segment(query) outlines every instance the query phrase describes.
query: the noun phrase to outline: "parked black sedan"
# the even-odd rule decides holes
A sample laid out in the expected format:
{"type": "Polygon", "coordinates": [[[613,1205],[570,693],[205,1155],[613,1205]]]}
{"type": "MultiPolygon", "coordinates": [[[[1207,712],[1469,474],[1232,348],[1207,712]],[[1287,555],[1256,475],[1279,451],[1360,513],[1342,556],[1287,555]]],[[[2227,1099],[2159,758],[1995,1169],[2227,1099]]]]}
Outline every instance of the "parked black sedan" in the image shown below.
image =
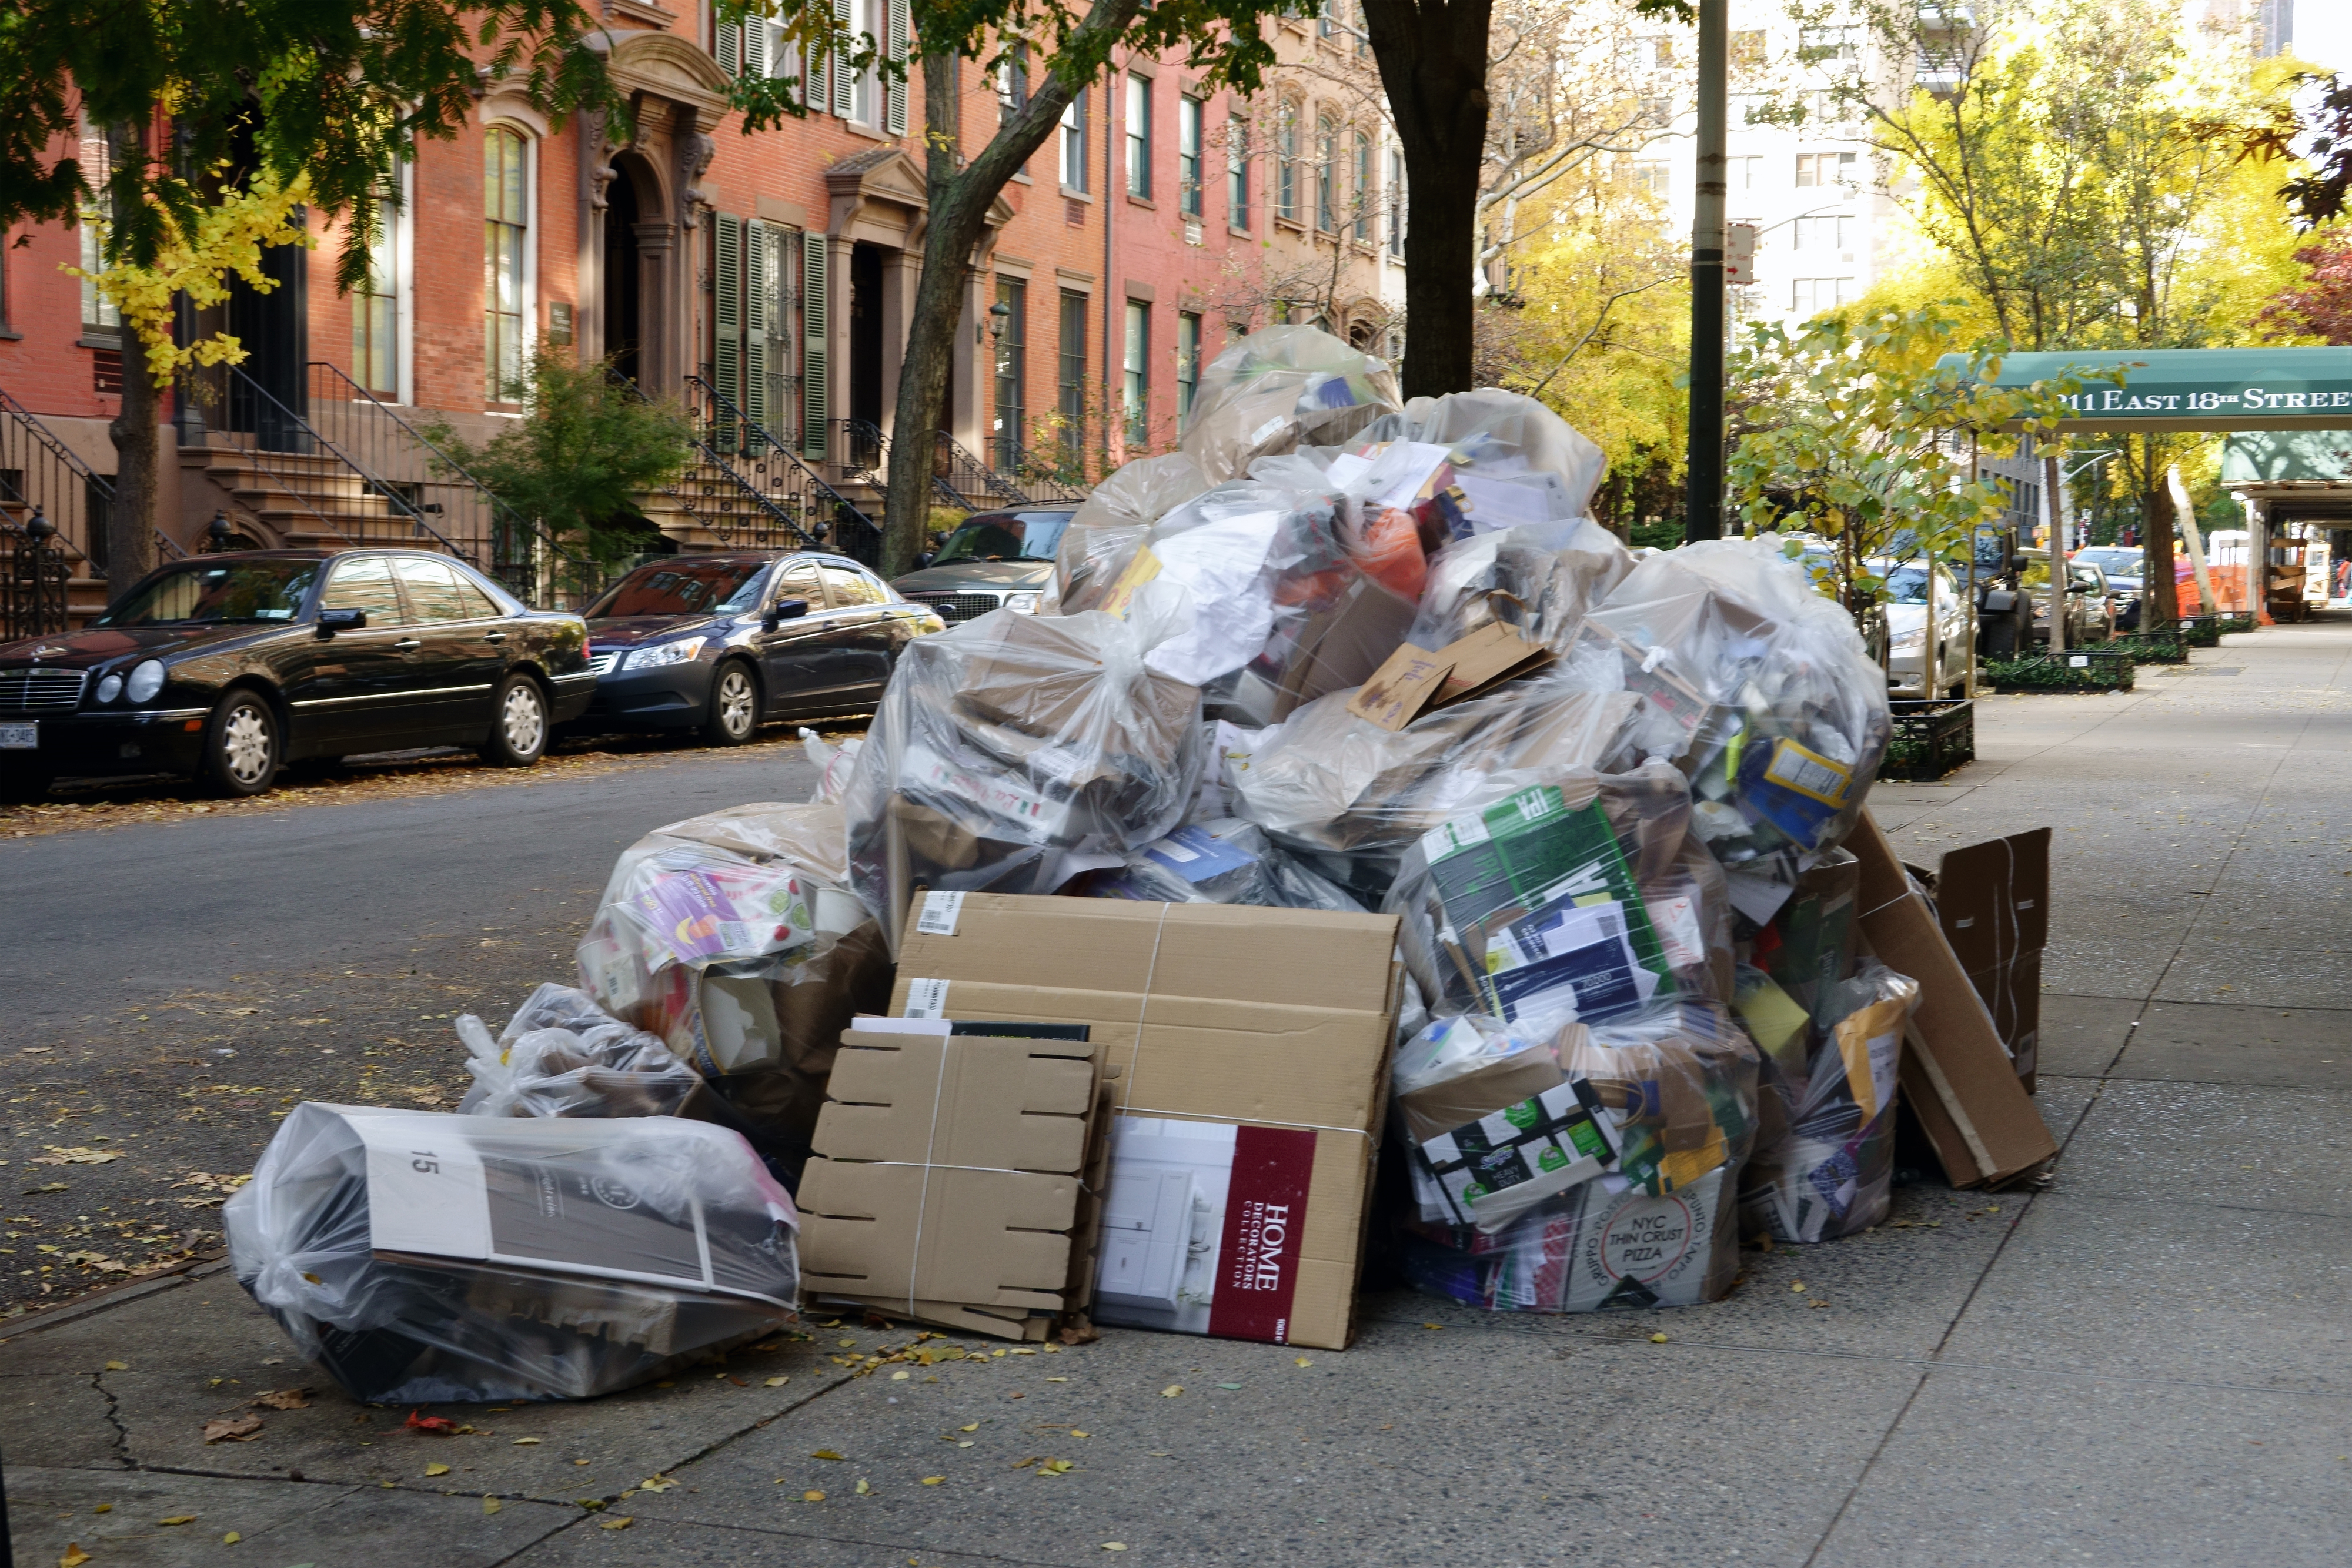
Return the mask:
{"type": "Polygon", "coordinates": [[[449,557],[414,549],[244,551],[174,562],[150,574],[88,629],[0,645],[0,787],[19,800],[39,795],[58,778],[163,773],[193,775],[229,796],[265,792],[285,762],[426,746],[468,746],[499,765],[529,766],[541,756],[551,727],[582,712],[593,694],[583,622],[574,614],[530,611],[497,583],[449,557]]]}
{"type": "Polygon", "coordinates": [[[845,558],[817,552],[756,551],[675,556],[641,565],[586,609],[595,698],[578,728],[698,729],[715,745],[742,745],[766,719],[826,716],[871,710],[878,702],[902,648],[915,637],[945,629],[942,619],[926,606],[910,604],[865,568],[845,558]]]}

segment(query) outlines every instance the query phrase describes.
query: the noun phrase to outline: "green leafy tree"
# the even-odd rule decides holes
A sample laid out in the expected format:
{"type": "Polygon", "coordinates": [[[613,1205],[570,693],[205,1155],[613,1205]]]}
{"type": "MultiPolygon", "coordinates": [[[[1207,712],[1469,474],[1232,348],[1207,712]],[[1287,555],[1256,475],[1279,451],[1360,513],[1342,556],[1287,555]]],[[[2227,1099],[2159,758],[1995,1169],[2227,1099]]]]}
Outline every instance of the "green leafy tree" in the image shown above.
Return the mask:
{"type": "Polygon", "coordinates": [[[1979,526],[2000,522],[2006,496],[1976,476],[1979,455],[2006,455],[2029,435],[2052,430],[2087,381],[2121,381],[2117,371],[2091,369],[2012,389],[1993,387],[2000,354],[1988,344],[1962,349],[1958,323],[1948,308],[1931,306],[1911,313],[1835,313],[1815,318],[1792,333],[1778,323],[1753,324],[1727,367],[1731,393],[1745,429],[1728,464],[1727,479],[1744,521],[1753,530],[1816,533],[1832,547],[1816,585],[1857,614],[1877,601],[1885,582],[1874,562],[1890,556],[1949,564],[1969,559],[1979,526]]]}
{"type": "Polygon", "coordinates": [[[676,482],[689,460],[693,424],[678,403],[633,396],[602,363],[576,364],[559,350],[535,348],[520,382],[508,390],[529,411],[481,446],[466,443],[446,422],[425,427],[426,440],[520,515],[542,526],[559,549],[606,570],[643,549],[659,531],[640,513],[635,497],[676,482]]]}
{"type": "MultiPolygon", "coordinates": [[[[957,327],[991,204],[1052,134],[1076,92],[1106,74],[1114,50],[1150,54],[1181,47],[1192,80],[1253,91],[1276,56],[1262,24],[1284,9],[1278,0],[1099,0],[1084,11],[1061,0],[908,0],[908,43],[845,32],[832,0],[718,0],[717,14],[725,24],[770,17],[802,59],[835,58],[858,68],[876,68],[911,89],[919,80],[927,203],[922,263],[901,363],[887,483],[882,567],[886,576],[909,570],[924,548],[936,431],[944,411],[957,327]],[[997,78],[1002,107],[993,133],[975,150],[963,135],[968,62],[980,62],[997,78]]],[[[805,113],[804,94],[791,78],[745,78],[733,89],[750,131],[805,113]]]]}
{"type": "MultiPolygon", "coordinates": [[[[575,0],[9,0],[0,19],[0,229],[25,221],[75,223],[86,210],[104,214],[104,263],[150,270],[174,257],[205,254],[207,220],[226,191],[288,191],[303,180],[311,212],[347,219],[337,281],[346,290],[365,277],[379,195],[419,138],[448,139],[470,115],[485,79],[515,84],[552,118],[591,104],[615,107],[601,57],[583,41],[600,24],[575,0]],[[87,128],[104,128],[112,154],[103,189],[89,188],[78,160],[56,152],[87,128]]],[[[151,565],[158,448],[157,400],[140,333],[123,334],[123,395],[111,432],[118,454],[117,502],[108,529],[115,593],[122,591],[151,565]]]]}

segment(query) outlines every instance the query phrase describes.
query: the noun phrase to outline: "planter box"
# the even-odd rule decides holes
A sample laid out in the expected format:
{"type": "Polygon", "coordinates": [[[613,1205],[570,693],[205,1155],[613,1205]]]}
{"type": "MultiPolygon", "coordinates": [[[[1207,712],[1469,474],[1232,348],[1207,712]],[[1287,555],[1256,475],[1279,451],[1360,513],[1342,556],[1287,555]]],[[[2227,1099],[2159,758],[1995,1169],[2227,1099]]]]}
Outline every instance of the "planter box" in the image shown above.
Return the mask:
{"type": "Polygon", "coordinates": [[[2057,661],[2045,656],[1987,664],[1985,677],[2002,692],[2104,692],[2133,689],[2135,666],[2130,653],[2102,650],[2068,651],[2057,661]]]}
{"type": "Polygon", "coordinates": [[[1967,700],[1932,699],[1892,699],[1893,736],[1877,776],[1883,781],[1937,782],[1974,758],[1973,704],[1967,700]]]}
{"type": "MultiPolygon", "coordinates": [[[[2080,650],[2094,653],[2106,652],[2126,655],[2136,664],[2179,664],[2188,663],[2189,644],[2177,634],[2168,632],[2164,633],[2143,632],[2118,635],[2098,649],[2080,650]]],[[[2078,651],[2070,649],[2066,652],[2071,654],[2078,651]]]]}

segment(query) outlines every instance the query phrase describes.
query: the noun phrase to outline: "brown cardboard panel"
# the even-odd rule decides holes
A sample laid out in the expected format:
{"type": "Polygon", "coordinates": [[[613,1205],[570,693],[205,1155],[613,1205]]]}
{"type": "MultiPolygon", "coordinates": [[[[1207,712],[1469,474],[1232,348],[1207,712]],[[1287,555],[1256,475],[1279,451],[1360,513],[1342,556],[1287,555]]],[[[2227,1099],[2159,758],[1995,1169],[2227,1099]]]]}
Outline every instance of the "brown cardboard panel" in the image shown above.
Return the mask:
{"type": "Polygon", "coordinates": [[[1054,1319],[1042,1314],[998,1314],[956,1303],[919,1300],[910,1304],[904,1300],[892,1301],[844,1295],[829,1298],[866,1308],[880,1316],[912,1320],[1021,1343],[1041,1343],[1049,1332],[1054,1319]]]}
{"type": "Polygon", "coordinates": [[[1956,1187],[1998,1183],[2028,1170],[2056,1153],[2056,1146],[2020,1082],[1986,1009],[1923,901],[1914,893],[1891,846],[1866,810],[1845,846],[1860,862],[1861,926],[1873,951],[1889,967],[1919,981],[1922,998],[1908,1032],[1900,1081],[1950,1180],[1956,1187]]]}
{"type": "Polygon", "coordinates": [[[1960,964],[1990,1012],[2018,1073],[2032,1092],[2037,1062],[2041,957],[2047,942],[2051,830],[2045,827],[1959,849],[1942,857],[1935,883],[1938,923],[1960,964]]]}
{"type": "Polygon", "coordinates": [[[1563,1080],[1556,1060],[1540,1051],[1494,1064],[1454,1079],[1395,1097],[1408,1131],[1416,1142],[1423,1142],[1556,1088],[1563,1080]]]}
{"type": "Polygon", "coordinates": [[[1349,712],[1391,732],[1401,730],[1426,708],[1454,667],[1453,658],[1407,643],[1398,647],[1365,682],[1346,705],[1349,712]]]}
{"type": "Polygon", "coordinates": [[[815,1134],[815,1152],[843,1161],[920,1161],[937,1166],[1076,1173],[1085,1161],[1087,1114],[1095,1096],[1097,1075],[1090,1043],[870,1032],[845,1030],[815,1134]]]}
{"type": "Polygon", "coordinates": [[[1059,1310],[1069,1263],[1069,1228],[1075,1218],[1078,1185],[1074,1176],[837,1161],[817,1156],[808,1162],[802,1183],[800,1242],[804,1286],[811,1291],[900,1300],[935,1299],[1052,1312],[1059,1310]]]}
{"type": "Polygon", "coordinates": [[[1475,697],[1506,681],[1550,662],[1554,655],[1542,644],[1529,641],[1514,625],[1495,621],[1460,638],[1440,652],[1453,664],[1434,705],[1444,706],[1475,697]]]}
{"type": "Polygon", "coordinates": [[[1307,911],[972,894],[961,903],[950,931],[921,931],[910,921],[892,1009],[904,1014],[916,998],[940,1016],[1087,1023],[1108,1070],[1123,1070],[1112,1083],[1114,1108],[1139,1121],[1195,1122],[1306,1137],[1304,1215],[1288,1218],[1295,1258],[1284,1343],[1341,1348],[1351,1335],[1354,1291],[1362,1254],[1396,997],[1395,918],[1307,911]]]}

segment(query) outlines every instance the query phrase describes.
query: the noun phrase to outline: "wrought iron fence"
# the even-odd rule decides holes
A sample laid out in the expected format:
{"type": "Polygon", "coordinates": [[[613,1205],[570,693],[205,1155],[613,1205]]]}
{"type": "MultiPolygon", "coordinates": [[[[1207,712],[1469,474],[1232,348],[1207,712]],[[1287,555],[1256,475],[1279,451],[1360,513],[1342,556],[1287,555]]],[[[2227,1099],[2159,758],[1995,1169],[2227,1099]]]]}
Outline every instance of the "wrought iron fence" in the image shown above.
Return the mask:
{"type": "Polygon", "coordinates": [[[0,524],[0,642],[11,642],[65,631],[67,622],[67,586],[71,573],[68,547],[37,504],[22,526],[13,521],[0,524]]]}
{"type": "MultiPolygon", "coordinates": [[[[848,467],[887,496],[888,480],[889,441],[877,425],[869,421],[852,418],[842,421],[848,467]]],[[[984,501],[975,504],[949,481],[946,472],[948,454],[944,450],[935,453],[931,479],[935,502],[955,508],[970,510],[990,504],[984,501]]]]}
{"type": "Polygon", "coordinates": [[[765,428],[700,376],[686,377],[687,406],[695,430],[696,459],[672,493],[698,522],[729,543],[747,548],[827,548],[872,566],[880,560],[881,533],[870,518],[765,428]]]}
{"type": "Polygon", "coordinates": [[[1024,491],[1033,504],[1059,504],[1084,501],[1091,488],[1081,470],[1051,462],[1027,449],[1008,433],[997,438],[1004,455],[1003,472],[1024,491]]]}

